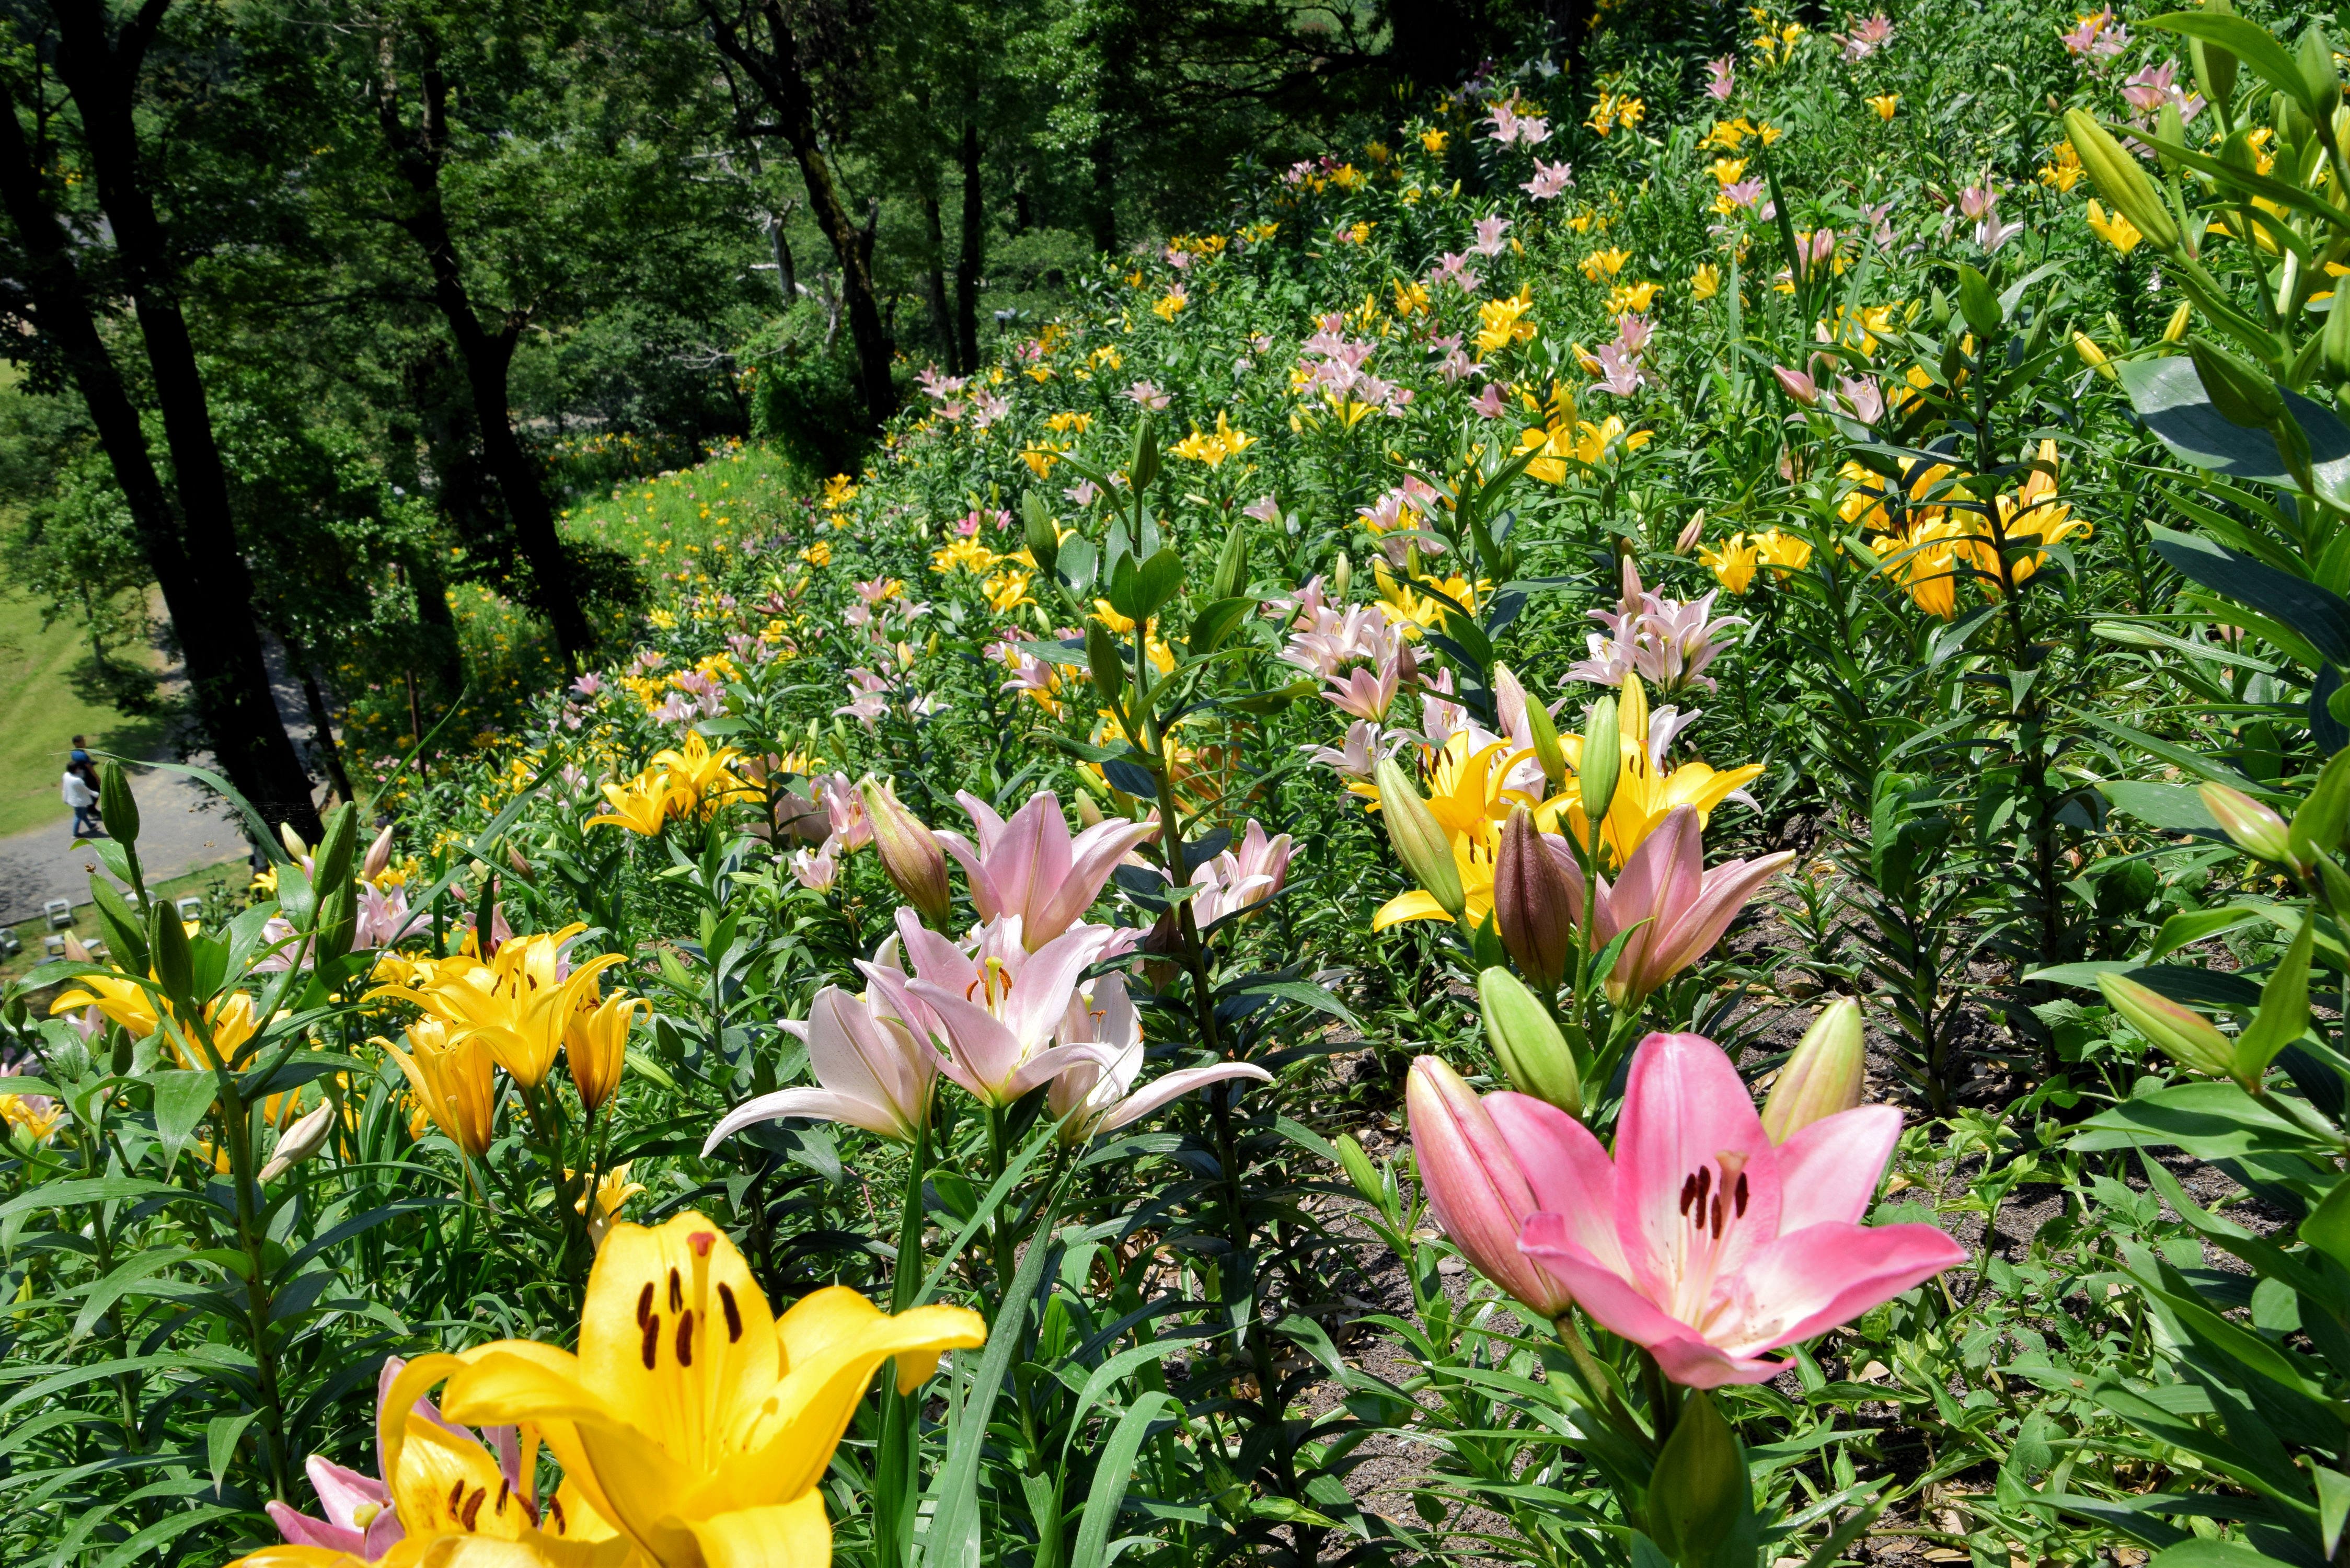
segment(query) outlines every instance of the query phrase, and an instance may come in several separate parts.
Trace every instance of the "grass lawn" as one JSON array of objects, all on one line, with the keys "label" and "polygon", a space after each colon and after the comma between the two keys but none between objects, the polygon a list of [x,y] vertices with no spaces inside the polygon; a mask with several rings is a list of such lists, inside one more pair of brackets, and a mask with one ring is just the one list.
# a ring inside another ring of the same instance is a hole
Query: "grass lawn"
[{"label": "grass lawn", "polygon": [[72,624],[61,621],[44,631],[38,603],[25,594],[0,587],[0,837],[62,821],[69,815],[60,797],[59,782],[72,734],[85,734],[93,748],[140,756],[160,742],[162,732],[157,721],[122,713],[87,679],[90,651]]},{"label": "grass lawn", "polygon": [[[244,861],[238,859],[199,869],[151,886],[151,893],[172,900],[191,897],[204,898],[208,930],[244,909],[244,890],[251,879]],[[19,979],[46,958],[45,939],[50,933],[44,919],[38,916],[13,926],[23,950],[15,957],[0,959],[0,984]],[[102,939],[99,925],[87,898],[76,904],[72,931],[85,945]]]}]

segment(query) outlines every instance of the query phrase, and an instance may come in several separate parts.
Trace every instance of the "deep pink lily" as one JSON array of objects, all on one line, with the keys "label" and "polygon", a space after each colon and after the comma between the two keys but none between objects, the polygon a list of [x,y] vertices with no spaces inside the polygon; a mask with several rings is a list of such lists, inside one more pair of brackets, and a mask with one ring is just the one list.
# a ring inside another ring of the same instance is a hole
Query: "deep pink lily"
[{"label": "deep pink lily", "polygon": [[1538,1210],[1524,1224],[1520,1250],[1565,1282],[1575,1302],[1607,1329],[1648,1350],[1672,1381],[1700,1388],[1767,1381],[1790,1364],[1759,1359],[1764,1353],[1822,1333],[1964,1261],[1967,1252],[1943,1231],[1927,1224],[1860,1225],[1898,1136],[1900,1114],[1891,1106],[1863,1106],[1819,1119],[1774,1147],[1734,1065],[1713,1042],[1693,1034],[1649,1034],[1632,1061],[1613,1161],[1584,1126],[1535,1100],[1497,1113],[1544,1151],[1534,1157],[1515,1140]]},{"label": "deep pink lily", "polygon": [[938,829],[934,836],[965,870],[974,907],[983,922],[1006,915],[1019,917],[1024,943],[1035,951],[1064,934],[1087,911],[1118,866],[1136,846],[1158,829],[1154,820],[1107,819],[1072,837],[1056,795],[1049,791],[1035,794],[1008,822],[970,792],[958,792],[957,799],[974,821],[977,846],[957,832]]},{"label": "deep pink lily", "polygon": [[1605,983],[1609,996],[1620,1005],[1634,1004],[1711,951],[1731,922],[1766,881],[1795,857],[1791,851],[1704,868],[1700,822],[1695,808],[1683,805],[1669,813],[1663,824],[1639,844],[1611,887],[1603,880],[1596,910],[1597,941],[1603,947],[1620,931],[1638,925]]},{"label": "deep pink lily", "polygon": [[902,1021],[874,1006],[876,999],[828,985],[816,993],[806,1023],[785,1023],[783,1027],[805,1042],[819,1086],[789,1088],[754,1097],[725,1116],[706,1137],[704,1156],[727,1137],[751,1124],[793,1116],[827,1120],[858,1127],[889,1138],[910,1143],[928,1118],[933,1088],[940,1069],[939,1054]]}]

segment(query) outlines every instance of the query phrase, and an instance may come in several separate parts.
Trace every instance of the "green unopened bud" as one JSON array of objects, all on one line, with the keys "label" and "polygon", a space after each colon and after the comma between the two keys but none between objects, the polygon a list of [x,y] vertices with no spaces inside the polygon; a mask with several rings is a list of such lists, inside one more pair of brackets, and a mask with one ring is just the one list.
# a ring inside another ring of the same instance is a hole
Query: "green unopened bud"
[{"label": "green unopened bud", "polygon": [[2283,864],[2291,859],[2287,823],[2275,811],[2243,793],[2227,785],[2214,783],[2202,785],[2199,793],[2206,808],[2234,844],[2255,857]]},{"label": "green unopened bud", "polygon": [[325,822],[321,839],[312,861],[312,880],[322,895],[350,880],[356,852],[357,805],[347,802],[329,814]]},{"label": "green unopened bud", "polygon": [[1526,720],[1533,750],[1551,788],[1556,791],[1567,778],[1567,766],[1555,725],[1546,707],[1539,700],[1530,700],[1526,705]]},{"label": "green unopened bud", "polygon": [[1592,834],[1592,847],[1596,847],[1601,826],[1611,805],[1620,774],[1621,762],[1617,701],[1612,697],[1604,697],[1591,706],[1586,719],[1578,774],[1578,794]]},{"label": "green unopened bud", "polygon": [[1335,1141],[1342,1167],[1360,1197],[1375,1207],[1384,1207],[1384,1184],[1367,1153],[1351,1135],[1341,1134]]},{"label": "green unopened bud", "polygon": [[158,900],[151,909],[147,942],[154,979],[183,1023],[194,1014],[192,954],[186,933],[175,908],[166,900]]},{"label": "green unopened bud", "polygon": [[1332,575],[1333,598],[1342,606],[1347,602],[1350,589],[1352,570],[1350,557],[1342,552],[1338,557]]},{"label": "green unopened bud", "polygon": [[886,874],[902,896],[933,925],[943,925],[951,911],[951,896],[945,856],[934,835],[899,801],[892,788],[868,774],[860,781],[859,789],[874,836],[873,842]]},{"label": "green unopened bud", "polygon": [[2066,112],[2064,122],[2075,152],[2100,193],[2149,241],[2165,253],[2177,249],[2179,233],[2167,207],[2139,163],[2085,110],[2075,109]]},{"label": "green unopened bud", "polygon": [[2331,757],[2321,772],[2311,792],[2294,814],[2287,832],[2287,857],[2293,865],[2305,868],[2314,865],[2318,855],[2334,856],[2342,845],[2345,829],[2350,826],[2350,747]]},{"label": "green unopened bud", "polygon": [[2199,337],[2189,343],[2189,353],[2203,389],[2213,408],[2230,422],[2245,429],[2270,429],[2284,415],[2284,402],[2267,373],[2237,358],[2234,355]]},{"label": "green unopened bud", "polygon": [[1380,793],[1380,811],[1389,839],[1407,871],[1451,918],[1459,920],[1465,907],[1465,892],[1449,836],[1410,780],[1391,758],[1379,761],[1375,774]]},{"label": "green unopened bud", "polygon": [[1159,472],[1160,459],[1154,421],[1147,410],[1140,418],[1135,432],[1128,467],[1128,478],[1132,493],[1139,497],[1154,483]]},{"label": "green unopened bud", "polygon": [[126,845],[133,844],[140,833],[140,816],[125,771],[119,763],[108,762],[100,770],[99,803],[102,820],[109,836]]},{"label": "green unopened bud", "polygon": [[143,973],[151,968],[148,945],[139,915],[113,885],[99,875],[92,874],[88,884],[93,905],[113,956],[120,967],[132,973]]},{"label": "green unopened bud", "polygon": [[1232,527],[1228,534],[1216,567],[1211,585],[1211,600],[1221,600],[1238,597],[1246,587],[1249,560],[1248,532],[1245,528]]},{"label": "green unopened bud", "polygon": [[2188,1070],[2216,1078],[2232,1076],[2235,1064],[2234,1044],[2200,1014],[2123,975],[2106,971],[2096,981],[2109,1005],[2142,1036]]},{"label": "green unopened bud", "polygon": [[[2189,52],[2194,75],[2202,95],[2227,117],[2232,104],[2238,71],[2238,57],[2222,47],[2199,38],[2189,39]],[[2206,15],[2234,15],[2230,0],[2207,0],[2204,9]]]},{"label": "green unopened bud", "polygon": [[1121,652],[1115,636],[1106,626],[1097,620],[1088,622],[1086,629],[1085,647],[1089,670],[1097,692],[1104,703],[1115,711],[1123,711],[1127,676]]},{"label": "green unopened bud", "polygon": [[1967,323],[1979,338],[1987,338],[2002,327],[2003,317],[1996,293],[1985,276],[1971,265],[1961,264],[1959,270],[1959,305]]},{"label": "green unopened bud", "polygon": [[2321,336],[2321,352],[2327,369],[2337,379],[2350,379],[2350,308],[2334,308],[2329,310]]},{"label": "green unopened bud", "polygon": [[1040,574],[1049,579],[1055,572],[1059,548],[1059,535],[1047,506],[1040,494],[1032,491],[1023,499],[1024,534],[1025,545]]},{"label": "green unopened bud", "polygon": [[1817,1014],[1780,1072],[1762,1114],[1762,1127],[1773,1143],[1782,1143],[1806,1126],[1860,1105],[1866,1087],[1865,1036],[1861,1009],[1856,1000],[1846,997],[1832,1002]]},{"label": "green unopened bud", "polygon": [[1579,1076],[1571,1049],[1546,1007],[1527,987],[1506,969],[1496,967],[1483,970],[1478,982],[1482,1016],[1488,1041],[1513,1087],[1579,1118],[1582,1108]]},{"label": "green unopened bud", "polygon": [[2321,23],[2313,20],[2299,40],[2297,61],[2303,79],[2305,106],[2315,124],[2326,124],[2342,97],[2339,71],[2334,62],[2334,52]]},{"label": "green unopened bud", "polygon": [[1717,1563],[1752,1560],[1754,1528],[1751,1481],[1740,1446],[1705,1390],[1693,1388],[1656,1462],[1647,1500],[1648,1532],[1678,1568],[1712,1568]]}]

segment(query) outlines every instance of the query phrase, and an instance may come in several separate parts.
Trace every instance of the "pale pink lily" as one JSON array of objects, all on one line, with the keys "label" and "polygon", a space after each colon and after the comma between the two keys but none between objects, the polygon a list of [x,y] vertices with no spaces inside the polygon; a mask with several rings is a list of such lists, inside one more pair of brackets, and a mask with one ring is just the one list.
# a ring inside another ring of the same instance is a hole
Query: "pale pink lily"
[{"label": "pale pink lily", "polygon": [[1357,720],[1349,725],[1342,747],[1305,745],[1298,747],[1315,763],[1330,768],[1344,777],[1367,781],[1374,776],[1378,761],[1405,738],[1399,734],[1382,745],[1379,726],[1368,721]]},{"label": "pale pink lily", "polygon": [[1023,939],[1033,951],[1066,932],[1092,903],[1118,865],[1133,848],[1157,830],[1156,819],[1107,818],[1072,837],[1056,794],[1045,790],[1032,796],[1008,822],[970,792],[958,792],[957,799],[974,821],[977,844],[951,830],[938,830],[936,838],[964,869],[975,909],[983,922],[1007,915],[1019,917]]},{"label": "pale pink lily", "polygon": [[1396,696],[1400,674],[1400,661],[1396,657],[1384,659],[1376,670],[1357,663],[1341,677],[1334,675],[1321,695],[1342,712],[1375,722],[1383,721]]},{"label": "pale pink lily", "polygon": [[1792,850],[1704,868],[1701,829],[1695,807],[1679,805],[1636,847],[1612,888],[1603,879],[1596,909],[1596,941],[1603,947],[1619,932],[1636,927],[1605,983],[1610,998],[1621,1005],[1635,1004],[1711,950],[1730,923],[1767,880],[1795,858]]},{"label": "pale pink lily", "polygon": [[1736,1069],[1715,1044],[1697,1034],[1650,1034],[1634,1054],[1613,1160],[1583,1125],[1531,1098],[1503,1112],[1520,1131],[1513,1139],[1540,1209],[1524,1225],[1520,1250],[1563,1282],[1584,1310],[1610,1331],[1647,1349],[1672,1381],[1704,1388],[1768,1381],[1790,1364],[1760,1359],[1765,1353],[1825,1332],[1963,1262],[1967,1252],[1943,1231],[1927,1224],[1861,1225],[1898,1136],[1900,1114],[1891,1106],[1863,1106],[1820,1119],[1774,1147]]},{"label": "pale pink lily", "polygon": [[827,814],[832,840],[842,853],[852,852],[872,842],[874,833],[859,791],[845,774],[835,773],[818,782],[818,792]]},{"label": "pale pink lily", "polygon": [[1197,866],[1189,882],[1196,890],[1191,900],[1194,919],[1201,929],[1271,898],[1283,888],[1295,845],[1288,834],[1268,836],[1261,824],[1251,818],[1239,842]]},{"label": "pale pink lily", "polygon": [[900,913],[899,931],[915,976],[910,981],[876,963],[860,966],[884,992],[890,1011],[935,1036],[947,1052],[940,1070],[984,1105],[1008,1106],[1076,1060],[1078,1048],[1052,1044],[1084,971],[1118,945],[1121,934],[1108,927],[1078,926],[1030,951],[1024,945],[1021,917],[1011,913],[987,922],[971,953]]},{"label": "pale pink lily", "polygon": [[1091,982],[1090,991],[1073,997],[1059,1033],[1063,1043],[1082,1054],[1052,1080],[1047,1094],[1047,1112],[1060,1121],[1059,1137],[1065,1144],[1077,1145],[1135,1122],[1184,1095],[1213,1083],[1239,1079],[1269,1083],[1272,1074],[1251,1064],[1226,1064],[1170,1072],[1139,1091],[1133,1088],[1146,1055],[1138,1014],[1120,976],[1107,975]]},{"label": "pale pink lily", "polygon": [[941,1060],[902,1021],[881,1011],[870,992],[860,997],[836,985],[817,992],[806,1023],[785,1022],[782,1026],[805,1042],[818,1086],[788,1088],[752,1098],[728,1114],[712,1128],[702,1149],[705,1157],[726,1137],[749,1125],[792,1116],[846,1123],[899,1141],[912,1142],[927,1118]]}]

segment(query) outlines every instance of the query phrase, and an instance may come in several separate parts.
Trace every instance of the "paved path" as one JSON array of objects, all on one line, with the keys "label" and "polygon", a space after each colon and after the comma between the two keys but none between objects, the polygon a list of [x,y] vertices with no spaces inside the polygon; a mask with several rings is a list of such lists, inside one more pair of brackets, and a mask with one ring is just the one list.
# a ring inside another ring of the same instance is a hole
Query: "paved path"
[{"label": "paved path", "polygon": [[[141,827],[138,845],[142,868],[151,884],[246,854],[245,841],[231,811],[194,781],[176,773],[152,769],[133,772],[132,791],[140,809]],[[45,901],[63,897],[78,906],[88,902],[88,877],[100,864],[88,843],[72,842],[70,816],[50,826],[0,839],[0,924],[12,924],[38,915]]]}]

